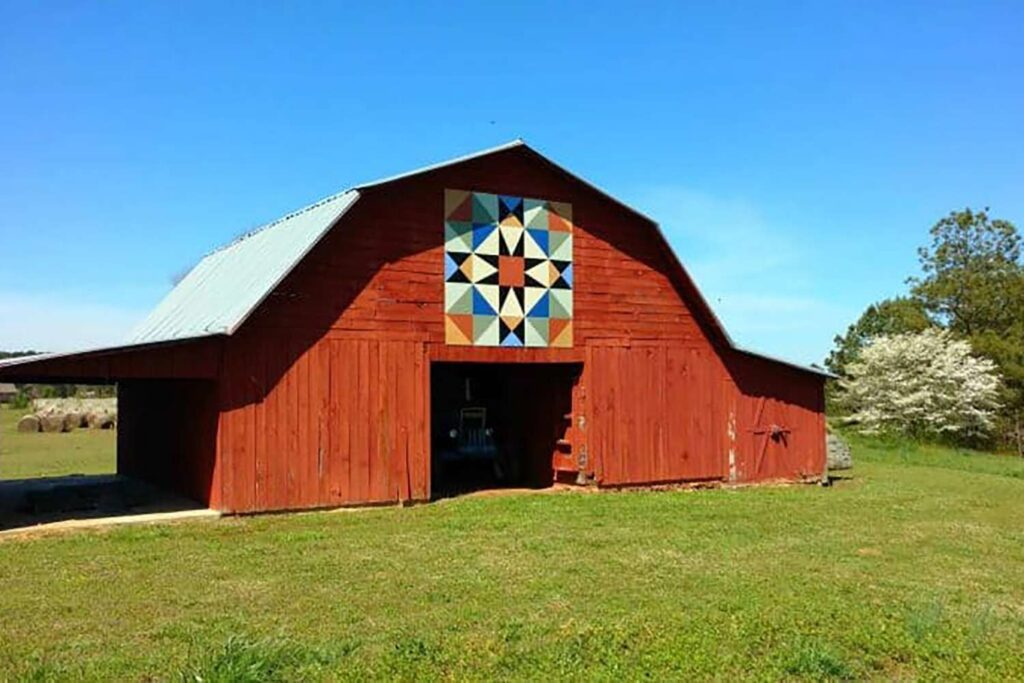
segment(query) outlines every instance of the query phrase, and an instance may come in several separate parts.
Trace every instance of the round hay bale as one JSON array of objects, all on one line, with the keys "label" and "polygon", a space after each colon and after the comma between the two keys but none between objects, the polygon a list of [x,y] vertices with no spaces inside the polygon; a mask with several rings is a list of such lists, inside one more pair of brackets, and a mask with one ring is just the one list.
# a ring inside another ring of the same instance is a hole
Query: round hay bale
[{"label": "round hay bale", "polygon": [[68,432],[72,431],[80,426],[81,422],[81,416],[75,412],[69,412],[64,414],[64,424],[63,431]]},{"label": "round hay bale", "polygon": [[63,432],[65,420],[63,415],[50,412],[46,413],[43,413],[38,416],[41,426],[41,430],[48,433]]},{"label": "round hay bale", "polygon": [[22,417],[17,424],[17,432],[35,433],[40,431],[41,427],[39,418],[34,415],[30,414]]},{"label": "round hay bale", "polygon": [[116,421],[113,415],[107,413],[103,413],[100,417],[98,424],[98,429],[114,429],[116,425]]}]

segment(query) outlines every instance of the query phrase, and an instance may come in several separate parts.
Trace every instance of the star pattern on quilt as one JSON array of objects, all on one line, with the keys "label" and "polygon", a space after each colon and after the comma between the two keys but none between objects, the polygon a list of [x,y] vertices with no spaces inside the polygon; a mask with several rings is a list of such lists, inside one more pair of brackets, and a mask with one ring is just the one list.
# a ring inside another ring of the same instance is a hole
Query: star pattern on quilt
[{"label": "star pattern on quilt", "polygon": [[572,206],[568,203],[450,189],[445,191],[444,262],[445,296],[445,335],[447,344],[516,347],[572,347],[573,295]]}]

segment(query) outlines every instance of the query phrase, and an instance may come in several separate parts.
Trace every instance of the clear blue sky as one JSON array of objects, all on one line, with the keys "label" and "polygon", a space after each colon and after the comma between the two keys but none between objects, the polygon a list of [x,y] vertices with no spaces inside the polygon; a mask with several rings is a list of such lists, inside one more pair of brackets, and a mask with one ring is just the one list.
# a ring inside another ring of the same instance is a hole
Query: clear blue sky
[{"label": "clear blue sky", "polygon": [[837,2],[607,4],[415,3],[12,2],[0,2],[0,347],[62,350],[116,341],[168,291],[173,276],[234,235],[349,185],[521,137],[551,157],[660,220],[673,245],[738,341],[804,362],[821,361],[839,332],[870,302],[902,292],[930,226],[952,208],[990,206],[994,214],[1024,225],[1024,3]]}]

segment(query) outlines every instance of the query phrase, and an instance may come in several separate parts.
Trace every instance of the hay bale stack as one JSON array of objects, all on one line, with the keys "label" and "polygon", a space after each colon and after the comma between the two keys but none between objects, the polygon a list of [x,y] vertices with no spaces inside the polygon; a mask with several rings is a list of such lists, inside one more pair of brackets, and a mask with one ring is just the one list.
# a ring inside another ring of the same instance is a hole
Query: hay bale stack
[{"label": "hay bale stack", "polygon": [[117,417],[117,403],[115,398],[64,398],[51,398],[49,399],[37,399],[32,403],[35,416],[40,422],[42,431],[59,431],[68,432],[78,428],[109,429],[116,429]]},{"label": "hay bale stack", "polygon": [[30,414],[22,417],[17,424],[17,432],[34,433],[39,432],[41,428],[41,424],[39,418],[35,415]]}]

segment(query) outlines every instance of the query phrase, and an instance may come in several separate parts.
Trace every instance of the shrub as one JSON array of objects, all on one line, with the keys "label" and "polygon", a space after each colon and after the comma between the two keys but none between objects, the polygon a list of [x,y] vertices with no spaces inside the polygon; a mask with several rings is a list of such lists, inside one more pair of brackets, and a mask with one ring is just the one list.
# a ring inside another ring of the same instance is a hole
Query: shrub
[{"label": "shrub", "polygon": [[974,356],[968,342],[953,338],[949,332],[935,329],[921,332],[878,337],[864,347],[856,361],[847,365],[848,377],[840,383],[842,393],[839,399],[850,414],[848,421],[867,433],[894,432],[916,437],[936,437],[963,443],[981,440],[991,432],[998,407],[999,376],[992,361]]},{"label": "shrub", "polygon": [[30,407],[31,400],[29,395],[22,390],[17,393],[11,403],[11,407],[16,410],[24,410]]}]

